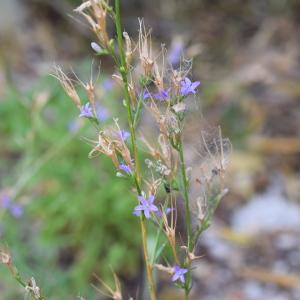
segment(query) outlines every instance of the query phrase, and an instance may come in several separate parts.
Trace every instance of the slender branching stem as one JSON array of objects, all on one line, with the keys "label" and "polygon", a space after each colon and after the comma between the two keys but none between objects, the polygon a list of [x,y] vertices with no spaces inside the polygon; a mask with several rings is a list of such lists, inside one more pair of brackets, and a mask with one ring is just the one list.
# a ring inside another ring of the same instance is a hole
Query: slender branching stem
[{"label": "slender branching stem", "polygon": [[[26,289],[27,285],[28,286],[22,278],[20,274],[16,268],[14,266],[10,265],[9,264],[8,268],[13,277],[22,287]],[[30,296],[34,299],[39,300],[46,300],[40,295],[35,295],[33,291],[29,291]]]},{"label": "slender branching stem", "polygon": [[[192,228],[191,217],[189,201],[189,183],[186,172],[186,166],[184,157],[183,144],[182,137],[181,135],[178,147],[180,161],[180,165],[182,178],[183,193],[185,208],[185,213],[187,236],[187,241],[188,251],[192,253]],[[186,276],[185,287],[185,299],[188,299],[190,290],[191,275],[190,271],[189,271]],[[186,259],[185,265],[189,270],[190,266],[190,262],[189,259]]]},{"label": "slender branching stem", "polygon": [[[135,166],[134,175],[134,179],[138,194],[141,195],[141,188],[140,186],[141,182],[138,151],[136,141],[135,125],[133,113],[131,104],[131,100],[129,91],[128,76],[128,70],[124,50],[123,43],[123,39],[121,26],[120,5],[120,0],[115,0],[115,22],[117,34],[119,52],[120,60],[119,70],[121,74],[124,87],[125,100],[127,111],[129,127],[130,127],[132,152],[133,152]],[[141,233],[143,246],[144,258],[146,267],[149,290],[151,300],[156,300],[155,289],[153,277],[153,273],[152,266],[150,262],[148,253],[147,236],[147,230],[145,222],[145,217],[142,215],[140,218]]]},{"label": "slender branching stem", "polygon": [[192,251],[191,247],[192,245],[191,241],[192,237],[192,229],[191,218],[189,202],[189,183],[186,172],[186,166],[184,158],[183,149],[183,144],[181,139],[179,145],[178,149],[179,151],[180,164],[182,179],[183,190],[183,194],[185,206],[185,211],[187,235],[187,239],[188,251]]}]

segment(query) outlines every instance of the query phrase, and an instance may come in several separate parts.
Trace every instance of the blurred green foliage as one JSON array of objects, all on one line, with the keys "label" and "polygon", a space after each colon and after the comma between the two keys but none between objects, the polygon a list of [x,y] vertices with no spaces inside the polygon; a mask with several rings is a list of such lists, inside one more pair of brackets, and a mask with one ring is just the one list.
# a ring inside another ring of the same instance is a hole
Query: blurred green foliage
[{"label": "blurred green foliage", "polygon": [[[0,229],[1,243],[9,248],[12,253],[14,261],[21,273],[26,277],[34,276],[47,299],[75,299],[78,294],[91,298],[95,291],[88,284],[93,278],[91,274],[95,273],[105,280],[112,278],[111,270],[134,277],[140,263],[138,225],[136,218],[132,218],[132,209],[135,204],[133,197],[129,192],[129,184],[125,179],[115,178],[115,170],[110,161],[103,157],[89,160],[87,156],[91,148],[81,137],[93,137],[94,133],[84,126],[75,133],[74,128],[74,117],[77,121],[78,112],[54,78],[47,77],[41,79],[30,92],[20,93],[13,89],[8,89],[4,99],[0,99],[0,138],[1,142],[0,153],[0,175],[1,189],[10,187],[19,192],[15,201],[24,205],[24,215],[19,219],[15,219],[7,212],[1,210]],[[19,288],[4,266],[0,266],[1,283],[0,288],[1,299],[20,299]],[[107,104],[116,103],[116,95],[111,91],[106,98]],[[45,93],[50,95],[44,104],[43,99],[47,98]]]}]

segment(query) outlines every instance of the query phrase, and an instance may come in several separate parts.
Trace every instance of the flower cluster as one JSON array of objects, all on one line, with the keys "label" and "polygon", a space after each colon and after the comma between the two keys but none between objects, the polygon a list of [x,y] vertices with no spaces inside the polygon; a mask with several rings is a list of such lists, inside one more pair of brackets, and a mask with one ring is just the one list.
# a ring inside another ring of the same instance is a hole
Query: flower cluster
[{"label": "flower cluster", "polygon": [[9,211],[12,216],[17,219],[21,217],[22,216],[24,211],[23,206],[17,203],[12,202],[11,198],[7,194],[3,194],[0,199],[0,203],[2,207],[3,208]]},{"label": "flower cluster", "polygon": [[[67,93],[79,109],[79,118],[85,118],[97,127],[97,136],[89,156],[93,157],[100,153],[110,157],[119,177],[126,179],[136,195],[132,198],[138,200],[132,214],[139,217],[150,298],[156,300],[154,282],[152,273],[154,264],[160,270],[168,272],[170,279],[184,290],[187,298],[192,286],[191,263],[198,258],[194,253],[199,235],[208,227],[212,213],[224,192],[223,185],[219,185],[219,193],[211,195],[212,202],[208,203],[206,199],[192,195],[190,177],[191,167],[186,165],[185,158],[183,136],[188,98],[197,96],[200,81],[193,81],[189,74],[190,69],[184,69],[180,65],[177,69],[166,63],[164,46],[156,55],[151,38],[151,31],[147,30],[143,20],[139,20],[139,36],[135,47],[128,33],[122,31],[119,0],[115,1],[115,7],[111,7],[106,0],[90,0],[82,3],[75,11],[85,17],[98,39],[90,44],[96,55],[109,54],[115,62],[117,72],[111,76],[123,88],[124,94],[123,102],[127,116],[127,127],[129,131],[120,128],[117,118],[113,125],[104,124],[108,114],[96,99],[96,87],[92,80],[85,84],[80,82],[86,93],[87,101],[81,101],[70,79],[58,68],[58,77]],[[201,162],[203,169],[208,158],[214,162],[214,168],[204,177],[196,180],[201,183],[201,195],[205,194],[202,189],[211,186],[212,178],[218,177],[223,181],[225,168],[224,151],[225,153],[224,141],[220,131],[216,141],[212,141],[212,147],[205,138],[200,141],[206,156]],[[146,222],[152,223],[157,229],[159,233],[164,232],[166,242],[160,246],[161,240],[157,239],[156,244],[152,250],[154,259],[150,263],[147,242],[147,229]],[[152,140],[137,134],[143,110],[152,118],[153,126],[159,131]],[[182,213],[175,207],[183,199],[186,232],[178,239],[177,228],[177,215]],[[170,247],[173,258],[173,267],[167,267],[156,263],[165,247]],[[117,39],[110,37],[106,29],[106,15],[111,17],[116,27]],[[183,48],[182,44],[168,59],[178,65],[178,58]],[[144,147],[145,165],[140,162],[141,143]],[[218,148],[212,151],[214,145]]]}]

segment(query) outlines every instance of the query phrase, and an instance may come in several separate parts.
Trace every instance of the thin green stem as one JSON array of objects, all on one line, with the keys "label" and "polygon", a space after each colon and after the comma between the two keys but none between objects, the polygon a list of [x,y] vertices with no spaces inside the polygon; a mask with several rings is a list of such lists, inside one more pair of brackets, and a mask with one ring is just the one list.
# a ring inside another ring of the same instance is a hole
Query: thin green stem
[{"label": "thin green stem", "polygon": [[192,245],[191,241],[192,235],[192,229],[191,218],[189,202],[189,184],[186,173],[186,168],[183,151],[183,144],[181,139],[178,147],[180,160],[181,170],[183,188],[183,192],[185,207],[186,226],[187,228],[187,239],[188,251],[192,251],[191,247]]},{"label": "thin green stem", "polygon": [[[26,289],[26,287],[29,286],[25,283],[17,269],[12,265],[9,265],[8,268],[13,277],[22,287]],[[40,294],[38,297],[37,299],[37,295],[35,295],[34,291],[30,290],[29,289],[29,293],[33,299],[40,300],[45,300]]]},{"label": "thin green stem", "polygon": [[[124,52],[122,32],[121,25],[120,4],[120,0],[115,0],[115,22],[117,34],[119,52],[120,60],[119,70],[121,74],[124,87],[125,100],[127,111],[129,127],[130,127],[132,152],[134,156],[135,168],[134,175],[134,179],[138,194],[141,195],[140,180],[140,174],[139,159],[136,141],[135,124],[131,104],[131,96],[130,98],[128,79],[127,77],[128,71],[125,54]],[[152,300],[156,300],[155,289],[153,277],[153,273],[152,266],[150,262],[148,253],[147,236],[147,232],[144,215],[143,214],[140,218],[141,233],[143,246],[144,258],[146,266],[148,284],[149,288],[150,298]]]},{"label": "thin green stem", "polygon": [[[186,230],[187,228],[187,243],[188,251],[192,253],[192,246],[193,248],[192,241],[192,230],[191,217],[189,201],[189,183],[186,172],[186,163],[185,165],[183,146],[182,137],[180,137],[180,139],[178,147],[180,162],[181,171],[182,179],[183,192],[185,208]],[[185,299],[187,300],[189,297],[191,279],[191,275],[190,271],[189,271],[186,276],[185,287],[184,286],[185,294]],[[185,262],[185,267],[189,269],[190,269],[190,260],[187,258]]]},{"label": "thin green stem", "polygon": [[186,289],[185,292],[184,298],[185,300],[189,300],[189,293]]},{"label": "thin green stem", "polygon": [[[134,125],[134,119],[131,104],[131,99],[129,91],[129,86],[127,76],[128,71],[127,66],[124,50],[123,44],[123,40],[121,27],[120,4],[120,0],[115,0],[115,22],[119,49],[120,61],[119,70],[121,74],[124,87],[125,100],[130,130],[131,136],[131,140],[132,150],[134,155],[135,161],[135,174],[138,185],[140,185],[139,170],[139,163],[137,147],[136,142],[136,137]],[[137,189],[140,190],[140,188]]]},{"label": "thin green stem", "polygon": [[[159,256],[158,254],[157,256],[158,246],[159,248],[159,243],[163,229],[164,223],[162,217],[158,222],[158,229],[154,245],[153,255],[152,256],[151,263],[154,264],[156,260]],[[170,191],[162,208],[164,212],[168,205],[170,201],[171,203],[171,191]],[[162,252],[162,247],[161,250]]]}]

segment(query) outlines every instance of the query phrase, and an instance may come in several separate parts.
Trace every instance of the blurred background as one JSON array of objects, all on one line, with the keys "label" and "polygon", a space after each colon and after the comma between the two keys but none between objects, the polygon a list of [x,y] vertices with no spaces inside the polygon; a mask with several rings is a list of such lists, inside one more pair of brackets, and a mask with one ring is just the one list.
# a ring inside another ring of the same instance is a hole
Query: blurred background
[{"label": "blurred background", "polygon": [[[300,300],[300,20],[300,0],[226,0],[163,0],[122,0],[123,24],[130,35],[137,37],[138,17],[144,17],[146,25],[153,28],[152,35],[157,47],[163,42],[168,48],[169,60],[176,66],[184,50],[187,58],[193,58],[193,78],[201,80],[199,120],[203,115],[209,124],[222,126],[223,134],[231,139],[233,151],[226,181],[230,191],[217,210],[213,225],[199,241],[197,254],[202,255],[194,271],[195,281],[191,299],[200,300]],[[112,277],[111,268],[117,272],[126,288],[125,295],[135,295],[137,287],[143,280],[143,269],[138,234],[134,234],[139,223],[131,215],[134,204],[125,181],[115,179],[115,174],[110,162],[104,158],[91,160],[87,158],[90,146],[82,137],[92,137],[89,130],[77,117],[78,113],[55,79],[49,75],[53,70],[54,63],[73,68],[80,77],[88,80],[92,59],[95,66],[100,63],[89,46],[94,38],[85,23],[71,11],[82,1],[60,0],[0,0],[0,245],[9,249],[18,268],[25,277],[35,277],[46,299],[75,299],[81,295],[87,299],[103,299],[89,284],[94,281],[94,273],[106,280]],[[103,58],[98,86],[103,106],[103,122],[109,121],[120,111],[121,93],[111,80],[113,70],[111,61]],[[0,266],[0,298],[5,300],[22,299],[23,292],[4,267]],[[170,285],[169,279],[160,274],[159,299],[182,299],[181,293]],[[195,141],[198,136],[192,123],[186,134],[189,141]]]}]

